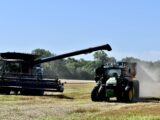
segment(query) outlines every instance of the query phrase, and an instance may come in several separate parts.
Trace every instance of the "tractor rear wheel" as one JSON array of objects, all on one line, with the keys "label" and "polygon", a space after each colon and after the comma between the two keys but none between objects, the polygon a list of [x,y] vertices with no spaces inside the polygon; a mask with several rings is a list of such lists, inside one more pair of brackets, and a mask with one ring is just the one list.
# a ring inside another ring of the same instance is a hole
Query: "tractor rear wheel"
[{"label": "tractor rear wheel", "polygon": [[125,101],[128,102],[132,103],[133,102],[138,102],[139,100],[139,81],[138,80],[134,80],[133,79],[132,84],[129,89],[125,92]]},{"label": "tractor rear wheel", "polygon": [[140,101],[139,100],[139,81],[137,80],[133,80],[133,86],[135,91],[133,92],[135,92],[134,99],[133,101],[136,102]]}]

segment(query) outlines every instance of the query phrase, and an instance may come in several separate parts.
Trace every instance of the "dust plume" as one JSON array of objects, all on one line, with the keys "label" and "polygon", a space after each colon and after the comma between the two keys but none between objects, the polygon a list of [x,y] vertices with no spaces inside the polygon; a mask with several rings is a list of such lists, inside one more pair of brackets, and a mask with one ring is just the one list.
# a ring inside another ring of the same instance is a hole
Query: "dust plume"
[{"label": "dust plume", "polygon": [[139,80],[140,84],[140,97],[160,97],[160,77],[159,72],[160,74],[160,68],[157,67],[146,63],[139,62],[138,64],[137,62],[137,73],[136,78]]}]

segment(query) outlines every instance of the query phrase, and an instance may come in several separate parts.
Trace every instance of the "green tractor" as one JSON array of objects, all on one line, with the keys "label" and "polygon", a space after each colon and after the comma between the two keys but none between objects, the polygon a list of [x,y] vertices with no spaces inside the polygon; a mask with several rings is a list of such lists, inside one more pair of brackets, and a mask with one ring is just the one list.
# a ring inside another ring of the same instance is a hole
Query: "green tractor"
[{"label": "green tractor", "polygon": [[100,67],[96,69],[96,78],[95,76],[96,85],[93,89],[91,93],[91,97],[92,101],[109,101],[111,97],[112,98],[116,98],[118,102],[135,102],[139,101],[139,81],[137,80],[135,80],[136,72],[136,63],[118,62],[114,64],[103,65]]}]

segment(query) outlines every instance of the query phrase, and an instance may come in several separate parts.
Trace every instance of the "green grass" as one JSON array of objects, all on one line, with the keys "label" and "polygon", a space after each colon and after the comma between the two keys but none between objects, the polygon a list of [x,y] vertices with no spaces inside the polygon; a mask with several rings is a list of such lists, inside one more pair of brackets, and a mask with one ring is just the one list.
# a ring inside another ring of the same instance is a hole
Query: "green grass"
[{"label": "green grass", "polygon": [[74,113],[76,114],[72,114],[63,116],[59,116],[51,117],[51,116],[39,119],[40,120],[160,120],[160,116],[137,116],[129,114],[130,115],[118,116],[101,116],[103,117],[99,116],[95,116],[91,113],[87,113],[84,115],[85,114],[80,114]]}]

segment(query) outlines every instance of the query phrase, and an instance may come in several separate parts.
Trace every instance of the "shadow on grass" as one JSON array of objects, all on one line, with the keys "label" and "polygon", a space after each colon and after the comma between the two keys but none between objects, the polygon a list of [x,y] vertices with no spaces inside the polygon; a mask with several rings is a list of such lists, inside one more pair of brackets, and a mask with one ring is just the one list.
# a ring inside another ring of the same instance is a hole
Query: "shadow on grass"
[{"label": "shadow on grass", "polygon": [[26,95],[28,94],[24,95],[19,94],[19,96],[31,96],[35,97],[33,96],[43,97],[56,98],[62,99],[66,99],[73,100],[75,98],[73,97],[68,96],[61,94],[50,94],[38,95],[34,94],[36,95],[30,94]]},{"label": "shadow on grass", "polygon": [[141,97],[139,101],[140,102],[146,102],[150,103],[151,102],[156,102],[154,103],[160,102],[160,98],[156,97]]},{"label": "shadow on grass", "polygon": [[145,103],[160,103],[160,98],[156,97],[140,97],[138,101],[131,102],[121,101],[117,101],[116,99],[112,99],[108,101],[107,100],[99,101],[96,102],[102,102],[115,103],[127,103],[125,104],[132,103],[142,102]]},{"label": "shadow on grass", "polygon": [[68,99],[73,100],[75,98],[71,97],[61,94],[55,94],[57,95],[51,94],[53,95],[43,95],[47,97],[57,98],[64,99]]}]

